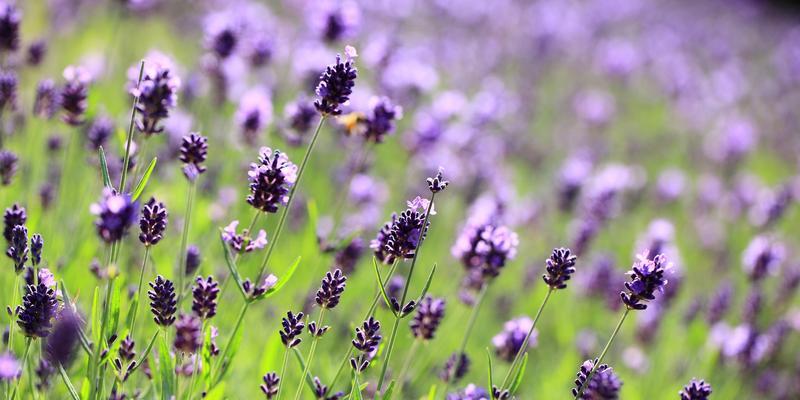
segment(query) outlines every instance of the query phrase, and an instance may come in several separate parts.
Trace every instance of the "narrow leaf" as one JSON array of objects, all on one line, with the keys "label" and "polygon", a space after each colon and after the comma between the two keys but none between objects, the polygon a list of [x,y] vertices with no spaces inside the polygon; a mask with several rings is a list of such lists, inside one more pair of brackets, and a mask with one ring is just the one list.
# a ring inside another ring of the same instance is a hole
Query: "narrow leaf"
[{"label": "narrow leaf", "polygon": [[149,342],[145,350],[141,355],[134,367],[129,370],[131,374],[137,370],[145,361],[149,355],[156,340],[160,331],[156,331]]},{"label": "narrow leaf", "polygon": [[157,161],[157,157],[154,157],[150,163],[147,169],[136,186],[133,192],[131,197],[133,201],[136,201],[140,196],[144,190],[156,165]]},{"label": "narrow leaf", "polygon": [[111,183],[107,162],[104,150],[102,146],[99,146],[98,150],[104,187],[113,189],[113,185]]},{"label": "narrow leaf", "polygon": [[389,400],[392,398],[392,394],[395,386],[395,380],[392,380],[389,384],[384,393],[382,398],[385,400]]},{"label": "narrow leaf", "polygon": [[522,382],[525,370],[527,365],[528,359],[528,353],[526,352],[523,358],[519,369],[516,374],[512,384],[508,392],[513,396],[513,395],[519,387]]},{"label": "narrow leaf", "polygon": [[65,385],[68,389],[69,393],[73,400],[81,400],[81,398],[76,390],[63,366],[59,362],[58,368]]},{"label": "narrow leaf", "polygon": [[493,382],[493,371],[491,353],[488,347],[486,348],[485,348],[488,364],[488,387],[487,385],[488,390],[493,390],[494,385]]},{"label": "narrow leaf", "polygon": [[[297,348],[293,346],[292,350],[299,365],[299,369],[301,372],[305,371],[305,362],[302,356]],[[314,383],[312,378],[310,372],[306,374],[305,379],[304,379],[307,385],[312,392],[313,393],[315,389]]]},{"label": "narrow leaf", "polygon": [[99,287],[95,287],[93,298],[91,315],[92,325],[91,324],[92,331],[92,335],[94,343],[100,343],[100,320],[99,297]]},{"label": "narrow leaf", "polygon": [[437,391],[437,387],[434,383],[434,385],[431,385],[431,386],[428,393],[428,400],[435,400]]},{"label": "narrow leaf", "polygon": [[169,400],[173,398],[174,392],[174,374],[175,374],[173,362],[167,344],[166,339],[160,341],[159,350],[159,367],[161,382],[161,396],[162,400]]},{"label": "narrow leaf", "polygon": [[236,285],[239,290],[245,301],[248,301],[248,294],[244,291],[243,284],[241,277],[233,259],[230,253],[230,250],[227,244],[220,235],[220,240],[223,248],[224,256],[227,265],[229,270],[235,281]]},{"label": "narrow leaf", "polygon": [[437,267],[437,263],[434,263],[431,270],[426,282],[420,295],[418,299],[417,304],[419,304],[425,297],[429,289],[434,275]]},{"label": "narrow leaf", "polygon": [[390,311],[397,317],[397,315],[394,309],[391,305],[391,303],[385,290],[377,261],[375,257],[373,257],[373,264],[376,275],[378,286],[379,286],[381,295]]},{"label": "narrow leaf", "polygon": [[283,278],[280,278],[274,287],[267,291],[263,298],[269,297],[275,294],[291,279],[295,272],[301,260],[301,256],[298,256],[285,274]]}]

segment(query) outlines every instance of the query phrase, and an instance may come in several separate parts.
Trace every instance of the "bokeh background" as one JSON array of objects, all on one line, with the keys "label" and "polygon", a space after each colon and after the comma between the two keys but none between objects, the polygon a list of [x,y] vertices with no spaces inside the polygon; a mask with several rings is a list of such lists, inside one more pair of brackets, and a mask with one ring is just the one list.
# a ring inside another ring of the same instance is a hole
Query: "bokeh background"
[{"label": "bokeh background", "polygon": [[[447,298],[446,316],[436,338],[414,354],[403,398],[427,397],[445,360],[458,347],[469,311],[461,285],[464,269],[449,251],[466,219],[488,211],[520,234],[519,253],[492,285],[467,349],[474,363],[469,375],[450,389],[487,382],[485,350],[508,319],[534,313],[547,289],[540,278],[552,247],[568,246],[579,253],[576,278],[552,299],[537,326],[538,332],[518,398],[567,399],[579,363],[599,353],[621,312],[618,294],[635,255],[660,240],[678,270],[669,300],[632,315],[606,359],[623,381],[621,399],[676,399],[678,390],[694,376],[712,383],[715,399],[800,399],[800,303],[793,295],[799,279],[797,215],[800,88],[800,19],[791,4],[745,1],[546,0],[542,1],[337,1],[20,0],[22,51],[3,62],[19,71],[17,110],[3,115],[6,145],[20,157],[17,179],[0,191],[0,205],[23,204],[28,208],[29,229],[46,237],[45,259],[87,313],[97,280],[90,265],[105,258],[105,248],[96,236],[89,208],[103,188],[96,153],[87,133],[98,120],[114,125],[105,143],[113,174],[118,173],[131,102],[126,86],[141,59],[169,56],[181,81],[178,107],[165,122],[165,131],[148,142],[143,158],[160,157],[146,194],[162,200],[171,212],[166,239],[152,251],[153,271],[170,277],[178,258],[182,213],[188,188],[175,157],[181,136],[195,130],[209,137],[208,173],[201,178],[189,239],[203,251],[202,274],[226,275],[218,229],[233,220],[250,221],[246,172],[261,146],[280,148],[298,162],[309,137],[289,126],[291,103],[313,97],[317,76],[347,44],[357,47],[359,76],[348,111],[366,111],[372,95],[388,96],[405,111],[394,133],[381,144],[368,145],[340,124],[326,124],[269,269],[278,276],[300,255],[301,265],[288,287],[247,314],[241,346],[228,380],[208,397],[249,398],[260,395],[261,375],[280,369],[283,353],[277,333],[282,313],[306,307],[324,272],[336,264],[335,253],[323,251],[319,237],[360,237],[365,246],[393,211],[403,211],[406,200],[426,193],[425,179],[442,166],[452,186],[436,200],[437,213],[420,260],[421,271],[439,263],[429,294]],[[320,342],[312,374],[330,381],[376,286],[368,247],[351,272],[342,302],[329,319],[333,332]],[[58,120],[31,118],[30,110],[40,79],[60,81],[67,65],[82,65],[92,74],[86,127],[70,128]],[[242,300],[231,287],[224,292],[215,322],[223,343],[229,335]],[[263,127],[248,141],[238,116],[258,92],[265,107]],[[120,270],[130,284],[143,255],[133,236],[123,248]],[[228,27],[237,37],[234,54],[222,62],[212,56],[215,34]],[[775,269],[758,283],[746,273],[754,261],[746,254],[769,257]],[[390,372],[398,369],[413,338],[403,325]],[[26,65],[26,48],[39,39],[46,43],[46,54],[39,66]],[[244,257],[240,268],[245,276],[255,275],[261,257]],[[292,362],[284,379],[291,395],[300,373]],[[79,360],[69,372],[79,386],[86,364]],[[340,232],[325,231],[341,206]],[[55,379],[51,398],[66,398],[65,388]],[[258,224],[271,235],[277,218],[269,217]],[[508,364],[495,358],[495,374],[504,374]],[[14,278],[10,268],[0,278],[7,288]],[[140,373],[133,381],[144,389],[149,384]],[[417,292],[425,281],[423,271],[413,283]],[[382,308],[377,317],[390,324],[390,313]],[[367,374],[374,383],[378,367]]]}]

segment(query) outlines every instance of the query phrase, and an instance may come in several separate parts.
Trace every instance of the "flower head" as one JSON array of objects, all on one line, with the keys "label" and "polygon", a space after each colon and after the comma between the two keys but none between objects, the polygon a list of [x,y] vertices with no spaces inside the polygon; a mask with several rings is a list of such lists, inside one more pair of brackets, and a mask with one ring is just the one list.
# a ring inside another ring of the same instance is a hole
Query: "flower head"
[{"label": "flower head", "polygon": [[5,254],[14,261],[15,271],[19,274],[25,268],[25,264],[28,260],[29,249],[28,244],[28,232],[25,226],[20,225],[14,227],[11,234],[11,240],[10,245]]},{"label": "flower head", "polygon": [[285,109],[285,113],[284,117],[289,127],[295,132],[300,135],[307,133],[312,127],[318,116],[318,114],[312,102],[304,98],[300,98],[288,104]]},{"label": "flower head", "polygon": [[162,132],[164,128],[158,126],[160,121],[168,117],[171,109],[175,108],[177,104],[178,90],[180,86],[180,79],[174,75],[169,67],[161,63],[149,63],[144,69],[141,81],[136,88],[132,89],[131,93],[139,99],[135,106],[140,116],[135,125],[139,131],[148,136]]},{"label": "flower head", "polygon": [[33,266],[38,266],[41,261],[43,246],[43,240],[40,234],[32,234],[30,247],[31,259]]},{"label": "flower head", "polygon": [[103,116],[102,116],[95,119],[86,131],[87,147],[91,150],[96,151],[100,146],[105,146],[108,139],[115,131],[115,125],[113,119]]},{"label": "flower head", "polygon": [[487,400],[491,397],[485,388],[477,386],[477,385],[470,383],[462,390],[456,393],[450,393],[446,395],[446,400]]},{"label": "flower head", "polygon": [[248,204],[261,211],[271,213],[276,213],[280,205],[287,206],[290,192],[297,178],[297,166],[289,160],[285,153],[265,147],[261,147],[258,163],[251,163],[248,174],[251,194],[247,198]]},{"label": "flower head", "polygon": [[666,275],[672,270],[672,264],[668,262],[665,255],[661,254],[656,256],[651,260],[644,255],[639,255],[631,270],[628,273],[631,281],[625,283],[625,287],[629,292],[622,292],[620,295],[624,304],[631,309],[639,310],[643,310],[647,308],[646,302],[654,300],[656,291],[663,292],[664,288],[668,282]]},{"label": "flower head", "polygon": [[450,182],[444,179],[443,175],[444,171],[443,167],[439,167],[436,176],[427,178],[427,181],[429,189],[432,193],[437,193],[444,190],[448,186]]},{"label": "flower head", "polygon": [[[533,321],[529,318],[524,316],[505,322],[503,331],[493,337],[492,342],[495,348],[496,354],[505,361],[512,361],[517,354],[522,350],[523,343],[528,333],[533,325]],[[536,344],[537,332],[534,330],[528,343],[528,347],[534,347]]]},{"label": "flower head", "polygon": [[622,383],[610,367],[605,364],[600,364],[596,369],[589,382],[587,382],[588,377],[597,362],[598,361],[587,360],[581,365],[575,381],[576,388],[571,389],[573,396],[577,396],[583,387],[583,393],[579,400],[615,400],[619,398],[619,393]]},{"label": "flower head", "polygon": [[9,245],[11,244],[13,229],[17,226],[25,225],[27,218],[26,209],[18,204],[14,203],[11,207],[5,209],[3,220],[4,218],[4,226],[3,235]]},{"label": "flower head", "polygon": [[138,239],[146,246],[156,245],[161,239],[167,225],[167,218],[168,214],[166,209],[162,203],[157,201],[152,197],[142,209],[142,213],[139,224],[141,232]]},{"label": "flower head", "polygon": [[345,289],[347,277],[343,275],[342,270],[337,269],[332,272],[327,272],[325,276],[321,281],[321,285],[315,296],[316,303],[321,307],[329,309],[333,309],[338,305],[341,296]]},{"label": "flower head", "polygon": [[177,310],[177,303],[174,285],[170,280],[165,279],[159,275],[154,282],[149,283],[151,290],[147,291],[150,302],[151,311],[154,315],[154,321],[159,325],[165,327],[172,325],[175,321],[174,315]]},{"label": "flower head", "polygon": [[192,290],[193,297],[192,310],[196,316],[204,320],[209,319],[216,315],[217,307],[217,298],[220,291],[218,284],[211,275],[204,279],[199,275],[196,279],[196,284]]},{"label": "flower head", "polygon": [[702,380],[693,379],[679,392],[680,400],[707,400],[712,393],[712,389],[711,385]]},{"label": "flower head", "polygon": [[452,382],[457,381],[464,377],[469,371],[471,363],[469,357],[464,353],[453,353],[448,359],[444,367],[439,376],[444,382]]},{"label": "flower head", "polygon": [[184,164],[183,172],[187,179],[193,181],[201,174],[206,171],[206,167],[202,164],[206,161],[208,147],[207,142],[207,138],[195,132],[192,132],[187,135],[183,136],[179,150],[179,158]]},{"label": "flower head", "polygon": [[250,237],[249,231],[245,229],[240,234],[236,231],[239,221],[235,220],[223,229],[222,236],[223,241],[229,245],[234,250],[238,253],[241,252],[249,253],[255,250],[264,248],[267,244],[267,240],[266,233],[263,229],[258,231],[258,235],[254,238]]},{"label": "flower head", "polygon": [[88,87],[91,77],[88,71],[82,67],[69,66],[64,71],[63,75],[67,82],[60,91],[60,105],[64,112],[63,121],[72,126],[77,126],[83,124],[86,110],[88,106],[87,98],[88,96]]},{"label": "flower head", "polygon": [[23,297],[23,303],[19,312],[17,323],[25,336],[36,338],[36,337],[43,338],[48,336],[53,326],[52,321],[56,316],[58,305],[54,288],[49,288],[41,283],[37,285],[30,285],[26,286],[25,293]]},{"label": "flower head", "polygon": [[745,271],[752,281],[756,282],[761,280],[768,275],[772,275],[776,273],[780,265],[784,260],[786,251],[784,246],[779,242],[774,241],[764,236],[755,236],[746,248],[742,257],[743,267]]},{"label": "flower head", "polygon": [[16,108],[16,104],[18,87],[18,79],[16,74],[13,70],[5,71],[0,71],[0,110],[8,108],[8,109],[13,110]]},{"label": "flower head", "polygon": [[246,143],[253,145],[257,142],[258,136],[262,131],[272,120],[272,102],[266,93],[263,90],[256,89],[248,91],[244,94],[240,102],[235,118],[243,134]]},{"label": "flower head", "polygon": [[575,271],[576,256],[571,254],[570,250],[566,248],[555,248],[551,255],[546,261],[546,274],[543,275],[543,279],[548,286],[552,289],[563,289],[567,287],[566,283]]},{"label": "flower head", "polygon": [[353,60],[357,55],[355,49],[348,45],[345,49],[345,58],[343,63],[340,55],[337,55],[335,63],[327,67],[320,77],[316,90],[317,99],[314,104],[316,109],[323,115],[340,115],[342,111],[340,107],[348,102],[354,86],[357,75],[357,70],[353,64]]},{"label": "flower head", "polygon": [[478,224],[468,223],[462,230],[456,242],[451,249],[453,256],[460,260],[467,270],[479,269],[484,277],[491,278],[498,276],[507,261],[515,258],[519,241],[517,234],[504,226],[497,226],[490,223]]},{"label": "flower head", "polygon": [[175,323],[176,334],[174,342],[174,348],[186,354],[195,354],[200,348],[202,344],[202,334],[201,320],[193,315],[182,314]]},{"label": "flower head", "polygon": [[411,330],[414,337],[429,340],[433,339],[436,331],[445,315],[445,305],[446,303],[444,298],[434,298],[427,295],[418,305],[416,313],[410,323]]},{"label": "flower head", "polygon": [[55,365],[62,365],[66,368],[74,358],[79,341],[80,330],[82,327],[82,323],[80,317],[68,308],[64,308],[56,318],[55,325],[52,332],[46,339],[44,357],[50,362]]},{"label": "flower head", "polygon": [[99,236],[108,244],[121,240],[135,220],[138,212],[138,203],[132,201],[130,195],[126,194],[118,194],[113,189],[106,188],[103,192],[103,197],[99,202],[91,205],[90,210],[97,217],[95,224]]},{"label": "flower head", "polygon": [[265,395],[268,400],[276,397],[278,393],[279,383],[280,385],[280,379],[276,372],[271,372],[263,375],[263,384],[259,387]]},{"label": "flower head", "polygon": [[199,267],[202,260],[202,256],[200,251],[198,247],[194,245],[188,245],[186,252],[185,265],[184,274],[188,276],[194,274]]},{"label": "flower head", "polygon": [[4,186],[10,185],[17,171],[18,165],[18,158],[16,154],[8,150],[0,150],[0,182]]},{"label": "flower head", "polygon": [[8,52],[11,51],[16,51],[19,47],[19,32],[22,15],[16,6],[12,3],[6,3],[1,5],[0,6],[0,50]]},{"label": "flower head", "polygon": [[314,394],[316,399],[321,400],[339,400],[344,396],[344,392],[337,392],[329,395],[330,388],[323,384],[318,377],[314,377],[313,381],[314,383]]},{"label": "flower head", "polygon": [[302,339],[300,337],[306,324],[303,321],[304,314],[301,312],[294,314],[289,310],[286,317],[282,318],[282,329],[279,333],[283,344],[289,348],[294,347],[301,343]]},{"label": "flower head", "polygon": [[57,111],[59,106],[59,91],[54,82],[49,79],[43,79],[37,85],[35,98],[34,100],[33,113],[36,117],[49,119],[53,117]]},{"label": "flower head", "polygon": [[363,322],[362,326],[355,329],[355,336],[352,342],[355,349],[362,353],[356,358],[351,358],[350,362],[353,369],[357,372],[362,372],[368,367],[371,356],[375,353],[382,338],[380,334],[380,322],[371,317]]},{"label": "flower head", "polygon": [[402,107],[394,105],[389,99],[385,97],[375,98],[371,99],[370,112],[367,114],[365,123],[366,127],[364,133],[366,140],[378,143],[383,142],[385,136],[391,133],[395,128],[395,121],[402,118]]}]

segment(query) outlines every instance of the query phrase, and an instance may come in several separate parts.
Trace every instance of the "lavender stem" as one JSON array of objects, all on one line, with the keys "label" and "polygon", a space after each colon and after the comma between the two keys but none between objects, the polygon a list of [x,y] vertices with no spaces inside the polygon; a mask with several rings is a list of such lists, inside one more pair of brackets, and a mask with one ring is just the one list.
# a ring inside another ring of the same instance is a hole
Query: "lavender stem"
[{"label": "lavender stem", "polygon": [[136,299],[132,306],[136,307],[131,311],[132,313],[131,323],[129,329],[129,334],[133,339],[134,335],[134,329],[141,296],[141,288],[142,288],[144,272],[146,268],[147,264],[147,260],[149,256],[150,246],[145,247],[144,257],[142,262],[138,284],[136,294]]},{"label": "lavender stem", "polygon": [[522,358],[523,354],[527,353],[529,340],[533,333],[536,325],[551,295],[555,289],[551,287],[548,290],[545,297],[536,314],[532,324],[520,348],[515,356],[509,369],[500,387],[501,390],[506,388],[513,373]]},{"label": "lavender stem", "polygon": [[284,354],[281,370],[281,372],[279,376],[280,379],[283,379],[283,382],[279,382],[276,395],[276,399],[279,400],[281,399],[281,391],[283,384],[286,380],[285,379],[285,374],[286,368],[288,361],[289,348],[286,348]]},{"label": "lavender stem", "polygon": [[[307,357],[306,358],[304,370],[301,376],[306,376],[309,372],[310,366],[313,360],[317,343],[318,343],[320,337],[315,333],[311,343],[311,346]],[[324,327],[323,323],[324,319],[324,315],[325,307],[321,307],[317,323],[320,329]],[[294,400],[299,400],[302,392],[303,383],[302,379],[296,391]]]},{"label": "lavender stem", "polygon": [[580,399],[588,383],[591,382],[592,378],[598,367],[602,362],[606,354],[618,333],[621,327],[627,316],[631,310],[631,307],[626,307],[625,311],[616,326],[612,334],[594,365],[587,376],[584,384],[580,387],[575,399]]},{"label": "lavender stem", "polygon": [[184,272],[186,255],[186,251],[188,244],[188,236],[196,187],[196,181],[190,181],[189,192],[187,196],[187,201],[185,210],[179,257],[179,262],[176,267],[175,276],[177,282],[178,292],[178,305],[180,303],[184,293]]}]

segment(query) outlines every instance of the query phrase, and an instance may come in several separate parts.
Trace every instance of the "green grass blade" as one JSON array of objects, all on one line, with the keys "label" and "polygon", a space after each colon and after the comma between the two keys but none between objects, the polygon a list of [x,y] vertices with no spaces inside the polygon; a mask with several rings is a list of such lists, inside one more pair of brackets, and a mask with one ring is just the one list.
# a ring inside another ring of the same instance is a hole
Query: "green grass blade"
[{"label": "green grass blade", "polygon": [[101,145],[98,149],[99,156],[102,175],[104,187],[109,188],[113,188],[110,177],[108,168],[107,161],[104,150]]},{"label": "green grass blade", "polygon": [[429,289],[434,275],[437,267],[437,263],[434,263],[432,267],[431,271],[424,286],[422,291],[417,301],[418,305],[425,297]]},{"label": "green grass blade", "polygon": [[488,368],[488,383],[487,390],[492,391],[494,386],[493,381],[493,369],[492,362],[491,353],[488,347],[486,348],[485,349],[487,358]]},{"label": "green grass blade", "polygon": [[150,163],[147,169],[137,184],[133,192],[131,197],[134,202],[140,197],[146,186],[157,163],[157,157],[154,157]]},{"label": "green grass blade", "polygon": [[519,369],[516,374],[512,384],[508,392],[513,396],[514,394],[521,384],[527,364],[528,360],[528,353],[526,352],[524,356],[520,365]]},{"label": "green grass blade", "polygon": [[397,317],[397,314],[392,306],[384,287],[383,283],[383,279],[382,279],[377,261],[375,257],[373,257],[372,260],[373,265],[381,295],[384,300],[386,305],[395,317]]},{"label": "green grass blade", "polygon": [[285,285],[291,279],[300,263],[302,257],[298,256],[288,270],[283,278],[279,278],[279,279],[275,286],[266,292],[262,298],[266,298],[271,296],[275,294],[281,290]]},{"label": "green grass blade", "polygon": [[243,297],[244,301],[248,301],[248,295],[245,291],[242,284],[243,284],[240,274],[231,255],[229,247],[222,237],[220,235],[220,241],[223,248],[224,257],[228,268],[231,275],[234,279],[237,287]]},{"label": "green grass blade", "polygon": [[71,381],[67,373],[61,364],[58,365],[59,372],[65,385],[67,388],[70,395],[73,400],[82,400],[78,393]]}]

